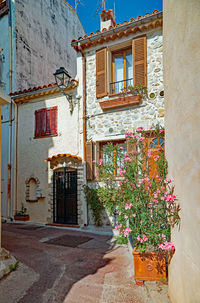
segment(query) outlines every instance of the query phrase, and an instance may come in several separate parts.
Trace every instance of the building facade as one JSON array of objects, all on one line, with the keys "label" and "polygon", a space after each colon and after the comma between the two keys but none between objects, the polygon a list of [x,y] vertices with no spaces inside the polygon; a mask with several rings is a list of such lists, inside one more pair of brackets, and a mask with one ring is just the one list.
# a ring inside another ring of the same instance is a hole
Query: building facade
[{"label": "building facade", "polygon": [[[31,92],[26,90],[12,94],[12,98],[16,105],[17,132],[16,148],[17,146],[17,176],[15,180],[16,194],[15,208],[19,211],[25,206],[32,222],[55,224],[64,224],[82,226],[87,223],[87,209],[82,188],[84,182],[84,169],[82,161],[82,123],[80,123],[82,115],[82,106],[79,98],[74,99],[76,103],[71,114],[68,102],[66,97],[62,95],[56,85],[50,85],[42,87],[33,88]],[[71,86],[67,89],[66,93],[75,95],[77,92],[78,81],[73,80]]]},{"label": "building facade", "polygon": [[[71,42],[77,53],[78,67],[82,66],[82,70],[79,76],[82,78],[83,88],[83,117],[85,117],[83,128],[84,154],[84,160],[87,164],[87,178],[89,186],[95,186],[97,183],[94,162],[98,163],[99,159],[103,157],[104,146],[109,142],[122,144],[125,152],[126,148],[125,132],[134,131],[137,127],[142,126],[145,130],[149,130],[152,125],[156,126],[158,124],[164,127],[164,102],[163,79],[163,71],[162,56],[163,52],[162,37],[162,13],[155,10],[152,15],[148,14],[143,17],[139,16],[121,24],[116,24],[114,18],[112,10],[101,12],[101,30]],[[147,94],[142,95],[138,93],[141,88],[147,90]],[[89,215],[88,224],[92,223],[92,219]]]},{"label": "building facade", "polygon": [[165,102],[166,156],[168,161],[169,175],[174,182],[175,190],[181,210],[180,213],[180,226],[172,230],[172,240],[175,246],[175,253],[171,261],[169,269],[169,292],[172,303],[195,303],[200,302],[200,267],[199,263],[200,247],[199,235],[200,217],[200,189],[199,185],[200,179],[200,138],[199,134],[200,122],[200,101],[199,103],[200,89],[199,85],[200,77],[199,68],[200,62],[199,49],[200,21],[199,17],[200,3],[198,0],[186,1],[175,1],[169,0],[164,2],[164,56]]},{"label": "building facade", "polygon": [[[53,74],[59,66],[65,65],[65,67],[73,78],[76,74],[76,54],[70,45],[71,37],[78,37],[84,35],[84,30],[74,9],[64,0],[41,0],[34,3],[30,0],[25,1],[15,0],[4,0],[0,2],[0,88],[6,94],[53,82],[54,80]],[[4,144],[2,146],[2,215],[5,217],[12,217],[14,210],[15,191],[14,184],[14,178],[16,177],[15,144],[15,123],[14,104],[3,106],[2,113],[2,136]]]}]

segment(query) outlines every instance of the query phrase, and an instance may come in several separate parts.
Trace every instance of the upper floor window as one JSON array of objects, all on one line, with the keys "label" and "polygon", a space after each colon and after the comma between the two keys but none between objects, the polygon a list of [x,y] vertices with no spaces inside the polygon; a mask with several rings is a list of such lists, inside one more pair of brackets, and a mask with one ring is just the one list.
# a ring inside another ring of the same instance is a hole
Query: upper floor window
[{"label": "upper floor window", "polygon": [[35,111],[35,138],[47,136],[57,135],[57,107],[51,107],[49,108],[44,108]]},{"label": "upper floor window", "polygon": [[127,90],[129,86],[133,86],[133,66],[132,49],[131,48],[127,49],[126,49],[115,52],[112,53],[112,81],[110,84],[110,94],[119,93]]},{"label": "upper floor window", "polygon": [[9,9],[9,7],[8,0],[0,0],[0,17],[7,13]]},{"label": "upper floor window", "polygon": [[146,71],[147,67],[146,44],[146,36],[137,37],[132,40],[129,47],[111,52],[111,62],[107,61],[109,51],[106,47],[96,51],[96,97],[101,98],[109,94],[114,94],[121,93],[127,90],[129,86],[134,86],[139,84],[143,84],[146,88],[147,84],[147,78]]}]

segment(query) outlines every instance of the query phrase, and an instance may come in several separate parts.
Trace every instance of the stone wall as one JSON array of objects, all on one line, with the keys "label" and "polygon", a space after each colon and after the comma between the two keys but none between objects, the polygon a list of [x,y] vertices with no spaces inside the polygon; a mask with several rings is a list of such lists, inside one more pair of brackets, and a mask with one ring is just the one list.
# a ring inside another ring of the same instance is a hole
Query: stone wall
[{"label": "stone wall", "polygon": [[53,74],[60,66],[64,66],[68,70],[73,78],[76,74],[76,53],[71,46],[71,40],[84,35],[84,31],[79,19],[74,9],[69,4],[62,0],[39,0],[34,2],[34,6],[32,0],[16,0],[16,10],[15,14],[16,24],[16,46],[17,52],[16,59],[17,81],[17,90],[28,88],[54,82],[54,78]]},{"label": "stone wall", "polygon": [[107,97],[96,100],[96,93],[96,50],[89,51],[86,56],[87,60],[87,73],[86,77],[87,85],[87,114],[88,118],[87,123],[87,139],[88,141],[92,139],[95,140],[102,136],[107,137],[124,135],[125,131],[130,130],[139,126],[143,126],[147,130],[152,124],[156,125],[158,123],[164,126],[164,98],[160,94],[163,90],[163,77],[162,54],[163,50],[162,43],[162,31],[158,31],[147,34],[147,69],[148,97],[144,99],[140,105],[132,107],[113,110],[109,112],[103,112],[98,102],[109,98]]}]

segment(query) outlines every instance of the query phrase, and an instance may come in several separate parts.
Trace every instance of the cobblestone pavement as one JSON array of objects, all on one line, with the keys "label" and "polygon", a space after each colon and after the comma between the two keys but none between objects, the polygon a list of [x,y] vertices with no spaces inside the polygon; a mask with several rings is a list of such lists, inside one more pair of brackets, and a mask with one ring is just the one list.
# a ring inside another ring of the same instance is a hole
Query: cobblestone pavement
[{"label": "cobblestone pavement", "polygon": [[[3,246],[13,254],[19,261],[19,265],[18,269],[0,281],[0,303],[7,303],[109,303],[147,303],[152,302],[148,296],[145,288],[135,285],[132,275],[131,260],[126,246],[115,246],[111,240],[111,236],[100,235],[50,227],[25,225],[26,224],[3,223]],[[65,245],[75,246],[70,247]]]}]

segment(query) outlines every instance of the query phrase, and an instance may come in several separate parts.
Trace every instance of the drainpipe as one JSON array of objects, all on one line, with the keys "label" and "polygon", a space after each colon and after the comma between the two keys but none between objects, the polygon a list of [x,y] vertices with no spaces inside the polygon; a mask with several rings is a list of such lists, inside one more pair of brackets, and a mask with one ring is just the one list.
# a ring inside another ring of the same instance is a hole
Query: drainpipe
[{"label": "drainpipe", "polygon": [[82,46],[78,46],[78,51],[81,53],[82,57],[82,62],[83,76],[82,74],[83,80],[83,157],[84,163],[86,160],[86,58],[81,47]]},{"label": "drainpipe", "polygon": [[[83,176],[84,174],[84,184],[87,184],[86,175],[86,58],[82,49],[81,46],[78,46],[77,51],[81,53],[82,57],[82,70],[83,94],[83,155],[84,171],[85,169]],[[86,225],[88,225],[88,206],[86,202]]]},{"label": "drainpipe", "polygon": [[15,143],[14,160],[15,165],[14,174],[14,194],[13,198],[14,202],[14,214],[17,210],[17,152],[18,148],[17,150],[18,142],[18,104],[14,103],[15,105]]},{"label": "drainpipe", "polygon": [[[8,170],[8,216],[10,217],[12,216],[11,211],[11,172],[12,166],[11,168],[12,154],[12,109],[13,105],[12,104],[12,100],[11,100],[9,116],[9,151]],[[9,10],[8,14],[9,30],[9,93],[12,93],[12,75],[13,71],[12,68],[12,26],[11,5],[11,1],[9,1]]]}]

